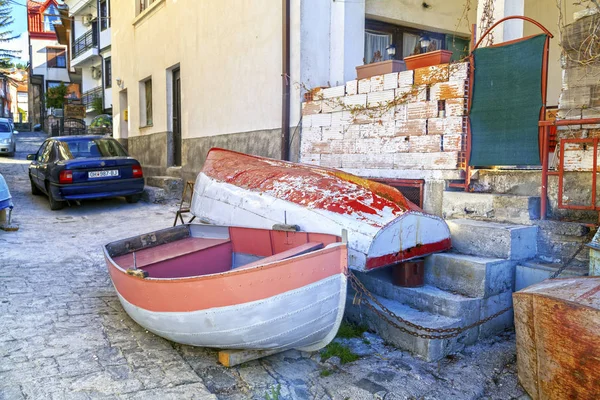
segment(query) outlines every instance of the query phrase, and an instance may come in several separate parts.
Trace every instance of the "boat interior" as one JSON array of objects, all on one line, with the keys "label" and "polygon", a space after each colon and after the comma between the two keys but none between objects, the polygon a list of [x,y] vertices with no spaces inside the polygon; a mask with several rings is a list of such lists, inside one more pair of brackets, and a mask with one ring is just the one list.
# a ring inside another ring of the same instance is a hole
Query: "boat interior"
[{"label": "boat interior", "polygon": [[332,243],[341,242],[341,237],[327,234],[234,227],[225,227],[196,224],[175,227],[111,243],[106,246],[108,253],[116,264],[124,270],[137,269],[144,271],[151,278],[179,278],[221,273],[237,269],[246,269],[312,252],[323,248]]}]

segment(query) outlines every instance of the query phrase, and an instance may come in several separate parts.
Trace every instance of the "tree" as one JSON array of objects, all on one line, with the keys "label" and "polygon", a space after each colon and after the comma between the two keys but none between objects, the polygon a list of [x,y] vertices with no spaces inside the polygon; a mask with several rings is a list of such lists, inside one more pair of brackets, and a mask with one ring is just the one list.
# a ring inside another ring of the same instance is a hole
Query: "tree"
[{"label": "tree", "polygon": [[67,90],[67,86],[62,81],[59,86],[48,88],[46,92],[46,108],[63,108],[64,102],[65,102],[65,98],[68,94]]},{"label": "tree", "polygon": [[19,35],[14,35],[12,30],[8,29],[8,28],[14,21],[11,11],[10,0],[0,0],[0,62],[7,63],[12,59],[16,57],[20,54],[20,51],[5,48],[7,43],[19,37]]}]

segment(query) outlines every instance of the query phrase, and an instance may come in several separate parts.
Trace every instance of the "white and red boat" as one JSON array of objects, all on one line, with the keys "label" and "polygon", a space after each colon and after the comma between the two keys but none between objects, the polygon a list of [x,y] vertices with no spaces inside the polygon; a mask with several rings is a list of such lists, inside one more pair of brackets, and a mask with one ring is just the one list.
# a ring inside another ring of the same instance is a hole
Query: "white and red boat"
[{"label": "white and red boat", "polygon": [[224,349],[265,350],[281,351],[293,348],[305,351],[315,351],[325,346],[335,337],[344,312],[346,297],[347,248],[339,236],[327,234],[191,224],[179,226],[110,243],[103,248],[110,276],[122,305],[131,318],[151,332],[178,343]]},{"label": "white and red boat", "polygon": [[267,229],[276,224],[296,225],[302,230],[332,234],[336,234],[343,229],[348,229],[349,268],[366,271],[448,249],[451,245],[449,228],[441,218],[425,213],[409,201],[395,188],[336,170],[258,157],[213,147],[209,152],[203,168],[196,180],[191,208],[191,212],[205,223],[224,225],[241,225]]}]

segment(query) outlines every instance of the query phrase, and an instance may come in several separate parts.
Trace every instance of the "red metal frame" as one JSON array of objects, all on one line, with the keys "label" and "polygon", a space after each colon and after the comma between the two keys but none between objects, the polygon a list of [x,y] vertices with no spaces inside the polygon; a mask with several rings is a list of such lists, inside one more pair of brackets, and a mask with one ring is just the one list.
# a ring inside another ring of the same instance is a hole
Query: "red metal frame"
[{"label": "red metal frame", "polygon": [[[551,32],[538,22],[528,17],[515,15],[506,17],[496,22],[487,30],[482,35],[475,43],[475,28],[473,25],[473,41],[471,53],[469,57],[469,82],[468,109],[468,114],[470,114],[473,93],[475,68],[473,60],[473,53],[479,46],[485,37],[498,25],[508,20],[519,19],[532,23],[538,27],[547,35],[544,46],[542,64],[542,88],[542,107],[540,111],[540,121],[545,121],[546,115],[547,84],[548,74],[548,66],[549,44],[550,38],[554,37]],[[471,149],[471,126],[469,117],[467,125],[467,132],[466,139],[467,141],[465,159],[465,175],[464,190],[468,192],[470,184],[471,176],[469,164]],[[500,46],[528,39],[529,37],[513,40],[494,45],[495,46]],[[543,129],[540,125],[538,132],[539,140],[542,141],[544,136]],[[540,148],[540,156],[543,162],[545,151]]]},{"label": "red metal frame", "polygon": [[[546,219],[547,210],[548,178],[549,174],[558,176],[558,208],[578,210],[592,210],[600,211],[600,207],[596,207],[596,185],[598,169],[597,164],[597,157],[599,138],[591,138],[559,139],[560,155],[558,167],[558,171],[549,171],[548,166],[549,152],[550,154],[549,143],[550,139],[549,128],[553,126],[562,126],[583,125],[600,124],[600,118],[591,118],[587,119],[567,120],[545,121],[540,121],[539,125],[543,132],[543,141],[542,174],[541,197],[541,219]],[[563,200],[564,160],[564,151],[566,143],[593,143],[593,152],[591,205],[580,205],[564,204]]]}]

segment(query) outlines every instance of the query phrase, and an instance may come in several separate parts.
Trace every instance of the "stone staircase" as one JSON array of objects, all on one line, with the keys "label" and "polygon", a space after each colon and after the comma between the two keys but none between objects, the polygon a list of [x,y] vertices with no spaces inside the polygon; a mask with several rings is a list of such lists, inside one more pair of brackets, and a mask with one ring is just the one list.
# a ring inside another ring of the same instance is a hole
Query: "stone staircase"
[{"label": "stone staircase", "polygon": [[[417,288],[398,287],[392,284],[392,269],[357,274],[360,280],[383,304],[397,315],[413,323],[432,328],[446,328],[469,325],[512,305],[512,292],[548,278],[569,259],[581,244],[589,241],[590,226],[584,222],[540,221],[540,205],[539,188],[534,185],[535,175],[527,171],[523,180],[519,180],[518,171],[510,171],[504,180],[500,173],[484,179],[485,193],[457,191],[445,191],[442,202],[442,213],[450,229],[453,248],[451,252],[434,254],[425,258],[425,286]],[[510,311],[484,324],[464,332],[456,338],[438,340],[415,337],[392,327],[364,304],[355,304],[355,293],[350,289],[347,304],[347,315],[350,320],[367,325],[378,332],[385,340],[429,361],[438,360],[482,338],[489,337],[513,326],[513,313]],[[588,266],[588,250],[584,249],[574,263],[562,276],[586,275]]]}]

